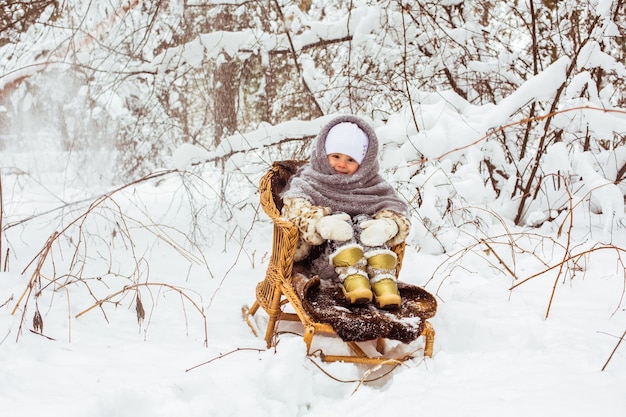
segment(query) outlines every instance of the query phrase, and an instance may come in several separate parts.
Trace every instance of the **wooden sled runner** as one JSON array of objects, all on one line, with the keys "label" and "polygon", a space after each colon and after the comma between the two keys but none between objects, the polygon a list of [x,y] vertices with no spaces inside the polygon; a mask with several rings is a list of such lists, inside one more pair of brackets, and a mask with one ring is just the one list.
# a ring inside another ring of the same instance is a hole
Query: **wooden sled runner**
[{"label": "wooden sled runner", "polygon": [[[408,357],[394,358],[385,356],[385,339],[394,339],[406,344],[420,337],[424,337],[424,356],[432,357],[435,333],[428,319],[435,315],[437,306],[436,301],[432,295],[420,287],[398,282],[398,286],[402,297],[402,305],[398,310],[390,311],[378,310],[373,305],[353,306],[346,304],[338,284],[319,279],[293,260],[300,233],[296,226],[280,217],[282,202],[278,196],[288,180],[305,161],[280,161],[274,163],[261,180],[259,189],[262,208],[274,222],[272,250],[265,278],[256,286],[256,299],[250,308],[242,307],[245,320],[256,335],[255,325],[251,321],[261,306],[269,317],[264,337],[268,348],[272,346],[280,321],[300,322],[304,330],[303,338],[307,348],[307,355],[314,355],[310,347],[315,334],[337,336],[350,347],[352,355],[329,355],[322,352],[320,356],[323,361],[329,362],[340,361],[356,363],[373,364],[402,361]],[[376,340],[377,355],[368,355],[357,342]],[[391,249],[398,255],[397,274],[400,270],[405,248],[403,243]],[[287,305],[291,306],[292,312],[285,312]]]}]

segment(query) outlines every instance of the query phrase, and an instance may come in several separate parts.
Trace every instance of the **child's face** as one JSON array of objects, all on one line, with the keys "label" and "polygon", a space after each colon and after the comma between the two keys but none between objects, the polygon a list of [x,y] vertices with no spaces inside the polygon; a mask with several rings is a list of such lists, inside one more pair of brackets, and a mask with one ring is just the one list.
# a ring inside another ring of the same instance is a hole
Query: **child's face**
[{"label": "child's face", "polygon": [[332,153],[327,155],[328,161],[330,166],[334,169],[336,173],[343,174],[353,174],[357,171],[359,167],[359,163],[351,157],[347,155],[339,153]]}]

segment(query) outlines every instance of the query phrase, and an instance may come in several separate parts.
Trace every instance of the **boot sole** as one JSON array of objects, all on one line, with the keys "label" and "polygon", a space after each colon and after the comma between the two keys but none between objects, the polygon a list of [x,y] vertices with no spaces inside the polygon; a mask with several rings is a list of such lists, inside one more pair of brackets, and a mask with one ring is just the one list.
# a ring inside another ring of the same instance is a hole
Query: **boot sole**
[{"label": "boot sole", "polygon": [[373,295],[371,291],[365,289],[359,290],[354,290],[348,293],[342,288],[346,301],[350,304],[364,304],[368,303],[372,301]]},{"label": "boot sole", "polygon": [[399,308],[401,304],[401,296],[393,294],[383,296],[379,297],[375,297],[375,303],[378,308],[390,310]]}]

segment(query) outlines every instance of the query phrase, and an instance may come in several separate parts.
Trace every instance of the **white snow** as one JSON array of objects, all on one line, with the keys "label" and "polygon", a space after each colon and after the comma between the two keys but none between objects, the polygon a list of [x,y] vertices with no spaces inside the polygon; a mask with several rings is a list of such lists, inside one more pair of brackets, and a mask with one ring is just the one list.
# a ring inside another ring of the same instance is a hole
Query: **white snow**
[{"label": "white snow", "polygon": [[173,164],[176,169],[183,171],[190,168],[191,165],[195,163],[201,163],[209,158],[209,152],[205,149],[198,146],[186,143],[177,148],[172,155],[173,159]]},{"label": "white snow", "polygon": [[[525,171],[532,167],[533,149],[509,165],[500,143],[487,135],[504,124],[519,121],[528,102],[552,99],[564,81],[571,58],[563,56],[496,104],[472,105],[452,91],[410,91],[415,104],[373,122],[380,139],[383,173],[412,205],[412,226],[400,279],[423,287],[438,297],[438,313],[431,321],[437,333],[433,358],[420,356],[421,340],[410,346],[418,355],[387,374],[370,366],[323,362],[306,356],[300,329],[291,327],[279,335],[276,347],[267,348],[262,337],[256,337],[242,318],[241,307],[253,304],[256,284],[263,279],[271,247],[272,225],[259,206],[257,182],[272,160],[282,157],[281,139],[312,138],[333,114],[309,121],[291,120],[275,126],[262,124],[254,131],[235,133],[210,150],[188,144],[177,147],[165,169],[140,182],[130,177],[124,187],[109,189],[116,157],[104,149],[61,149],[53,134],[30,135],[38,127],[26,122],[29,131],[7,133],[0,154],[2,203],[0,253],[0,410],[4,416],[86,417],[228,416],[309,417],[406,415],[487,417],[622,416],[626,409],[626,342],[618,343],[626,330],[624,186],[613,181],[626,160],[625,147],[614,149],[610,139],[625,131],[624,110],[610,107],[613,85],[595,86],[589,71],[600,66],[623,78],[625,67],[590,42],[576,63],[580,72],[569,85],[551,129],[563,129],[563,141],[552,143],[541,167],[541,186],[515,226],[517,171],[499,177],[499,196],[484,180],[484,160]],[[207,60],[247,50],[267,54],[278,46],[288,50],[286,35],[271,36],[248,29],[237,32],[213,32],[132,64],[128,71],[164,73],[181,68],[202,66]],[[352,16],[335,14],[323,21],[309,21],[295,13],[293,42],[296,51],[321,40],[331,41],[353,33],[366,47],[383,11],[379,7],[355,6]],[[0,56],[7,73],[0,77],[0,89],[45,67],[68,69],[68,64],[47,65],[49,50],[67,50],[48,39]],[[101,108],[117,118],[128,116],[123,100],[146,91],[110,91],[100,96]],[[304,77],[316,93],[328,86],[310,56],[300,54]],[[102,61],[102,71],[115,65],[115,54],[87,49],[72,57],[78,64]],[[589,133],[605,138],[606,149],[592,144],[593,157],[570,144]],[[476,71],[501,72],[506,80],[508,69],[492,60],[468,64]],[[14,98],[27,122],[32,96]],[[315,345],[326,350],[343,348],[338,341],[319,337]],[[606,19],[615,1],[598,0],[597,13]],[[153,138],[163,134],[165,124],[142,126]],[[263,335],[267,316],[259,310],[254,321]],[[592,103],[576,101],[585,86]],[[91,33],[98,16],[88,19],[85,33]],[[606,36],[619,32],[607,21]],[[210,160],[226,161],[220,168],[204,162]],[[454,35],[463,40],[469,34],[461,29]],[[62,27],[55,36],[71,39]],[[138,318],[138,295],[144,312]],[[37,311],[44,325],[33,322]],[[335,97],[322,95],[322,105]],[[104,1],[93,6],[108,10]]]},{"label": "white snow", "polygon": [[[8,229],[3,242],[10,247],[8,270],[0,274],[0,400],[5,414],[64,416],[238,416],[324,416],[423,413],[433,415],[500,416],[619,415],[626,405],[623,389],[626,382],[626,344],[619,347],[607,365],[607,361],[625,328],[624,281],[620,249],[591,249],[594,241],[579,241],[569,255],[581,254],[560,277],[556,274],[566,240],[550,233],[521,235],[521,228],[497,223],[490,227],[489,247],[479,243],[454,253],[438,254],[416,222],[401,274],[403,281],[423,286],[439,298],[439,313],[431,320],[437,333],[433,358],[416,357],[386,376],[366,383],[382,374],[362,365],[321,363],[319,358],[306,358],[303,338],[289,333],[280,334],[278,347],[267,349],[262,338],[254,336],[240,315],[242,305],[254,302],[255,286],[264,276],[272,230],[264,214],[258,222],[252,210],[233,211],[231,221],[209,208],[219,199],[216,172],[206,169],[204,186],[175,174],[113,194],[80,223],[65,230],[64,236],[52,250],[58,275],[73,254],[67,239],[80,240],[89,260],[68,273],[92,278],[79,283],[49,284],[52,263],[45,263],[42,295],[36,301],[44,322],[43,336],[31,332],[35,301],[31,295],[19,300],[35,270],[34,258],[58,224],[58,211]],[[5,225],[23,217],[48,197],[27,186],[17,195],[13,175],[4,174]],[[446,163],[413,179],[424,183],[424,217],[435,216],[436,195],[451,179]],[[192,145],[179,149],[173,159],[178,169],[191,168],[187,163],[206,156],[205,151]],[[560,160],[566,150],[554,145],[545,172],[568,168]],[[395,127],[380,126],[381,142],[398,142],[398,118],[394,118]],[[138,324],[134,291],[123,288],[137,283],[146,317]],[[88,209],[84,205],[67,211],[64,225]],[[625,243],[623,229],[613,227],[613,242],[621,248]],[[467,195],[479,179],[467,174],[461,187]],[[326,349],[341,348],[335,341],[319,338],[317,343]],[[99,308],[87,309],[118,291],[123,293]],[[462,234],[442,233],[440,239],[468,241]],[[251,186],[237,198],[257,200]],[[3,166],[9,166],[20,156],[3,154]],[[266,315],[259,311],[255,320],[263,333]],[[195,220],[199,228],[197,241],[189,231]],[[319,123],[300,122],[304,133]],[[204,203],[200,219],[191,216]],[[186,196],[198,192],[193,204]]]}]

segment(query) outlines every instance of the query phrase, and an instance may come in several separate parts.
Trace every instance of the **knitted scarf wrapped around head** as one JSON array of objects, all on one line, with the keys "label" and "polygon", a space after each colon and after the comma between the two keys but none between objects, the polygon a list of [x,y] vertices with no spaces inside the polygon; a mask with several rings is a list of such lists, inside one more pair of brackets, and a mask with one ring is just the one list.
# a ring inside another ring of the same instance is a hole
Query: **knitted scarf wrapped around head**
[{"label": "knitted scarf wrapped around head", "polygon": [[[335,212],[344,212],[352,216],[359,214],[366,214],[372,216],[381,210],[386,209],[407,216],[407,203],[399,198],[393,187],[382,178],[379,173],[378,152],[378,142],[375,132],[366,122],[354,116],[347,115],[335,118],[321,130],[314,144],[310,161],[301,167],[292,177],[281,198],[304,198],[317,206],[329,207]],[[336,123],[349,122],[356,124],[368,137],[369,141],[367,152],[357,171],[353,175],[338,174],[329,165],[325,149],[325,143],[329,131]]]}]

